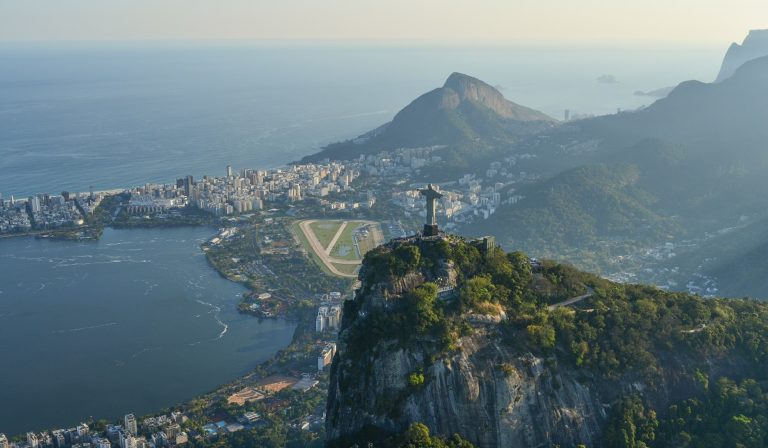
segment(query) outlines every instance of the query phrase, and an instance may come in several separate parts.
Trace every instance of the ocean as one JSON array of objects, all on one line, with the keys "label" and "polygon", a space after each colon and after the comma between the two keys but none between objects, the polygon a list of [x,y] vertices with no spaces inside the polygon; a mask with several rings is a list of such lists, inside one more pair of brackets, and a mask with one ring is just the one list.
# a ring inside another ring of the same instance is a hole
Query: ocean
[{"label": "ocean", "polygon": [[604,114],[648,105],[654,99],[633,95],[636,90],[646,91],[674,85],[686,79],[713,80],[726,47],[631,47],[457,47],[414,45],[359,45],[250,42],[221,42],[217,43],[134,43],[0,44],[0,190],[5,196],[110,189],[152,182],[170,182],[183,175],[222,175],[228,163],[237,168],[272,168],[298,159],[329,143],[356,136],[390,120],[396,112],[419,95],[441,85],[451,72],[458,71],[477,77],[501,89],[508,99],[561,118],[566,108],[573,114]]}]

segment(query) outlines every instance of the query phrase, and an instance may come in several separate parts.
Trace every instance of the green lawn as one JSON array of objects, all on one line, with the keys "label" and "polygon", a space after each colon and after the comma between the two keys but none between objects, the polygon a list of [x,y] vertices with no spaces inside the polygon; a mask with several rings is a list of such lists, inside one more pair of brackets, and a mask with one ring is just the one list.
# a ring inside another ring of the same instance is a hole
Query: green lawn
[{"label": "green lawn", "polygon": [[[332,250],[330,255],[335,258],[349,260],[360,260],[354,246],[353,233],[360,227],[364,225],[364,222],[360,221],[349,221],[341,236]],[[364,255],[365,251],[364,249],[361,255]]]},{"label": "green lawn", "polygon": [[335,267],[340,271],[346,274],[356,274],[358,269],[359,269],[360,265],[352,265],[338,264],[334,264]]},{"label": "green lawn", "polygon": [[323,248],[327,248],[341,225],[342,225],[343,221],[335,220],[323,220],[321,221],[317,221],[309,225],[309,227],[313,232]]},{"label": "green lawn", "polygon": [[360,247],[361,254],[365,255],[364,254],[369,251],[373,249],[377,246],[377,242],[374,236],[374,232],[370,230],[375,227],[381,236],[382,234],[382,230],[380,225],[377,224],[375,225],[368,226],[369,232],[367,237],[363,238],[358,238],[358,243]]},{"label": "green lawn", "polygon": [[334,276],[334,275],[325,265],[322,261],[317,255],[312,248],[309,242],[306,238],[299,225],[297,220],[291,224],[291,229],[298,239],[305,250],[310,256],[311,258],[320,269],[327,274]]}]

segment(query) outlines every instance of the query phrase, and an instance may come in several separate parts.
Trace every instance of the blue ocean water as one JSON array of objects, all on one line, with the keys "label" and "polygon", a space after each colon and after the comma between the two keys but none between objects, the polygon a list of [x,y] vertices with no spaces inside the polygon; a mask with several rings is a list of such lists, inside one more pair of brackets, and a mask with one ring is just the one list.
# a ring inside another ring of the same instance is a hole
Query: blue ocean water
[{"label": "blue ocean water", "polygon": [[0,193],[19,195],[116,188],[148,182],[167,182],[183,175],[222,174],[227,163],[240,168],[274,167],[295,160],[333,141],[353,137],[385,122],[416,96],[441,85],[452,71],[467,73],[499,87],[508,99],[539,109],[560,119],[566,107],[574,113],[604,114],[648,104],[653,99],[632,95],[637,90],[649,90],[672,85],[687,79],[710,80],[715,76],[724,48],[703,47],[687,48],[486,47],[452,47],[316,44],[224,43],[0,44]]}]

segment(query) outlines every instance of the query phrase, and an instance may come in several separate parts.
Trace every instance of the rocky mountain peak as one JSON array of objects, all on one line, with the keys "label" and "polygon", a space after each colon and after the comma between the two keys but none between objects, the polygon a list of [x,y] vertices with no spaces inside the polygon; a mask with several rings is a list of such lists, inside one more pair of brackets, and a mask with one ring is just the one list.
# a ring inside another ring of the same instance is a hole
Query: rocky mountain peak
[{"label": "rocky mountain peak", "polygon": [[768,29],[762,29],[760,30],[751,30],[748,35],[741,44],[736,43],[732,43],[725,56],[719,73],[715,82],[720,82],[732,76],[740,66],[751,60],[768,55]]},{"label": "rocky mountain peak", "polygon": [[490,109],[503,118],[521,121],[556,121],[550,117],[540,112],[506,100],[499,90],[481,80],[465,74],[454,72],[447,79],[442,88],[443,99],[443,106],[457,107],[463,101],[470,101]]}]

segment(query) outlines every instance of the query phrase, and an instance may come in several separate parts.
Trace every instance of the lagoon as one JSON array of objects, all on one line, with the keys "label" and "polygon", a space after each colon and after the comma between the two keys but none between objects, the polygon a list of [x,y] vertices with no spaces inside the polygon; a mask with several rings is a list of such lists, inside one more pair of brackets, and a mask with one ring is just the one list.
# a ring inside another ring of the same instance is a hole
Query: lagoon
[{"label": "lagoon", "polygon": [[115,419],[127,413],[142,415],[185,401],[242,375],[289,344],[295,326],[282,320],[261,321],[238,313],[235,308],[245,288],[223,278],[209,266],[199,245],[213,233],[213,228],[176,228],[172,229],[106,229],[102,239],[96,242],[74,242],[21,238],[0,240],[0,427],[0,432],[12,434],[51,427],[71,426],[88,417]]}]

